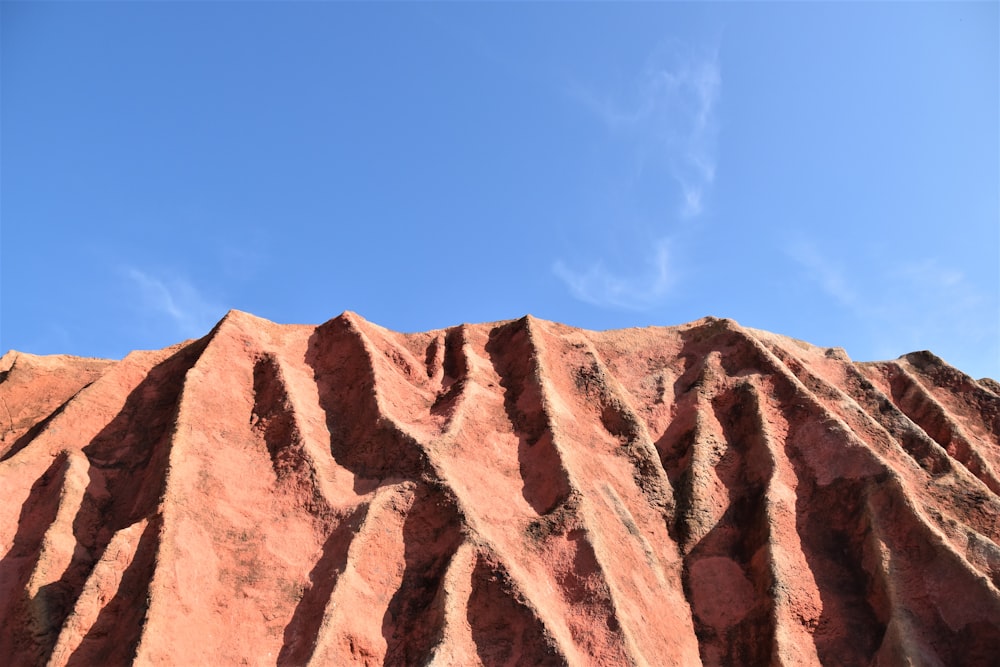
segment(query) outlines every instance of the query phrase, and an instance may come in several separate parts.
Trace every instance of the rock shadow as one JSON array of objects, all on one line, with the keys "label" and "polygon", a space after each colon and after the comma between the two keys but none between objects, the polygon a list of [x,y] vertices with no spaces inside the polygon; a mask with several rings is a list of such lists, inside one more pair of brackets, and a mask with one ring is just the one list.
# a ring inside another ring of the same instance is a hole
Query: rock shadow
[{"label": "rock shadow", "polygon": [[354,473],[354,492],[362,495],[373,491],[381,485],[406,480],[417,480],[430,474],[431,466],[423,449],[413,438],[402,432],[381,414],[376,393],[376,376],[363,341],[349,320],[342,315],[316,328],[309,340],[305,361],[312,370],[330,437],[331,454],[336,463]]},{"label": "rock shadow", "polygon": [[56,456],[50,465],[32,486],[20,512],[16,533],[10,549],[0,562],[0,590],[5,591],[4,599],[0,602],[0,627],[5,628],[0,634],[0,655],[6,655],[12,664],[31,664],[37,660],[26,649],[32,645],[26,607],[29,603],[25,590],[37,561],[46,532],[57,516],[61,491],[69,464],[67,452],[62,452]]},{"label": "rock shadow", "polygon": [[484,665],[512,665],[562,666],[568,664],[552,642],[547,640],[543,625],[531,609],[518,599],[515,588],[506,571],[499,565],[493,565],[480,555],[476,560],[472,573],[472,588],[466,612],[477,654]]},{"label": "rock shadow", "polygon": [[89,481],[73,523],[73,535],[77,544],[70,563],[59,579],[46,586],[46,616],[49,626],[45,640],[45,656],[51,651],[58,631],[73,608],[87,579],[115,533],[137,522],[154,516],[163,489],[170,450],[170,438],[176,418],[186,373],[196,361],[206,343],[204,339],[181,349],[153,367],[127,397],[121,410],[81,451],[87,456]]},{"label": "rock shadow", "polygon": [[486,351],[504,389],[504,406],[507,417],[518,440],[519,471],[523,481],[522,496],[540,516],[548,514],[565,502],[571,494],[571,487],[554,442],[548,415],[544,412],[536,352],[528,336],[526,319],[522,319],[499,326],[490,332]]},{"label": "rock shadow", "polygon": [[[724,450],[712,470],[726,489],[729,505],[712,528],[688,548],[682,571],[682,582],[686,598],[690,601],[700,653],[704,664],[769,665],[772,661],[776,628],[773,604],[774,581],[765,552],[772,538],[766,510],[766,490],[773,468],[767,460],[767,443],[756,421],[748,385],[738,385],[735,390],[726,390],[711,398],[711,407],[723,430]],[[682,473],[681,492],[689,497],[677,504],[690,510],[679,514],[678,533],[685,541],[698,531],[684,523],[698,518],[691,468]],[[702,446],[692,434],[690,447]],[[722,594],[726,603],[719,603]]]},{"label": "rock shadow", "polygon": [[384,665],[409,665],[426,664],[433,649],[440,640],[444,625],[444,592],[442,588],[445,572],[463,539],[460,517],[453,500],[440,489],[422,482],[417,488],[415,497],[404,521],[403,532],[405,566],[401,583],[389,603],[382,622],[382,632],[387,644]]},{"label": "rock shadow", "polygon": [[340,576],[346,568],[350,546],[370,507],[366,503],[357,507],[351,514],[344,518],[330,534],[323,546],[321,555],[309,575],[311,585],[305,591],[284,631],[283,642],[276,664],[280,667],[292,667],[306,664],[312,656],[316,646],[327,606]]},{"label": "rock shadow", "polygon": [[888,620],[875,610],[888,608],[874,574],[865,567],[865,555],[869,548],[871,528],[865,510],[869,487],[880,483],[886,476],[836,479],[822,486],[798,450],[809,447],[828,450],[828,456],[838,456],[830,449],[831,441],[818,442],[798,425],[822,423],[826,419],[806,405],[794,399],[794,390],[788,386],[779,398],[790,428],[782,449],[796,476],[795,525],[801,548],[820,595],[822,610],[812,633],[818,657],[823,664],[868,665],[874,658],[883,640]]},{"label": "rock shadow", "polygon": [[149,521],[140,537],[132,561],[123,572],[116,592],[103,608],[92,626],[67,662],[67,667],[87,667],[91,665],[124,665],[133,663],[143,629],[149,602],[148,596],[149,586],[152,579],[159,542],[159,532],[162,522],[158,516]]}]

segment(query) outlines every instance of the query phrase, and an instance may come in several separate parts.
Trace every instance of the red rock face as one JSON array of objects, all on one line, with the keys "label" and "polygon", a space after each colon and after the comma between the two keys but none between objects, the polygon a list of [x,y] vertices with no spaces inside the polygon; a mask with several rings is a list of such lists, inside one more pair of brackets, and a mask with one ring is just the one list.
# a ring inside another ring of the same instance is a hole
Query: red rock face
[{"label": "red rock face", "polygon": [[884,363],[851,363],[846,354],[710,318],[679,327],[590,332],[532,318],[415,334],[395,334],[348,313],[319,326],[282,326],[233,311],[204,339],[114,362],[8,353],[0,365],[0,662],[11,665],[370,665],[748,665],[995,665],[1000,647],[1000,386],[985,380],[978,383],[925,352]]}]

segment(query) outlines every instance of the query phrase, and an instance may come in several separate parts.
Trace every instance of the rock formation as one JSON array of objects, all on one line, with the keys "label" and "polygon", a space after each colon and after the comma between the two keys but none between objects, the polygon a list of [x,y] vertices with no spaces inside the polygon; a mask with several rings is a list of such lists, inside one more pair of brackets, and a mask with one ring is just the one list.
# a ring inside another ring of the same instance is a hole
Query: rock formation
[{"label": "rock formation", "polygon": [[991,380],[975,381],[925,351],[882,363],[853,363],[845,354],[711,317],[683,326],[593,332],[531,318],[414,334],[393,333],[348,312],[320,326],[279,325],[233,310],[205,338],[112,361],[8,352],[0,363],[0,660],[9,665],[698,665],[988,665],[1000,654],[1000,386]]}]

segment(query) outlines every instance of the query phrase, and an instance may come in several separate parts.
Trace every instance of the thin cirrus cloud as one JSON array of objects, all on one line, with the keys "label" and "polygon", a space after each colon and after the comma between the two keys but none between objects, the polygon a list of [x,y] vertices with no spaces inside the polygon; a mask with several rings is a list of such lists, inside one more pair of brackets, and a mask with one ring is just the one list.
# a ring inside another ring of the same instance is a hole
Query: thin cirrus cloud
[{"label": "thin cirrus cloud", "polygon": [[140,299],[136,303],[136,309],[145,316],[154,316],[167,319],[173,326],[178,334],[189,337],[201,336],[212,327],[224,312],[224,309],[206,299],[188,280],[179,277],[161,278],[134,267],[129,266],[122,269],[123,274],[134,289]]},{"label": "thin cirrus cloud", "polygon": [[686,219],[703,213],[705,195],[714,181],[716,172],[717,132],[716,112],[721,90],[721,75],[717,51],[696,58],[690,51],[671,43],[656,51],[638,85],[638,97],[631,105],[609,98],[600,99],[587,92],[580,93],[584,102],[620,140],[631,143],[638,150],[644,151],[652,144],[655,152],[649,158],[651,162],[665,164],[679,193],[677,212]]},{"label": "thin cirrus cloud", "polygon": [[607,270],[603,263],[599,260],[583,271],[572,270],[561,260],[556,262],[553,268],[554,273],[565,282],[573,296],[582,301],[601,306],[609,306],[637,310],[644,310],[656,305],[668,294],[674,280],[670,267],[668,241],[662,240],[658,243],[653,255],[647,263],[646,272],[633,276],[625,277]]},{"label": "thin cirrus cloud", "polygon": [[[636,255],[645,255],[645,270],[637,273],[609,268],[605,259],[598,257],[582,268],[572,267],[561,259],[554,263],[553,272],[568,288],[575,298],[593,305],[645,310],[656,306],[666,300],[677,280],[666,249],[677,242],[663,229],[668,222],[691,221],[703,214],[708,193],[716,175],[717,109],[721,88],[721,76],[717,51],[696,56],[689,50],[671,43],[655,52],[635,87],[634,98],[624,101],[577,90],[577,94],[587,108],[599,118],[615,142],[625,147],[638,161],[633,191],[650,190],[662,193],[667,206],[653,226],[654,232],[625,230],[624,236],[632,235],[637,239],[657,238],[650,251],[649,244],[636,241]],[[619,233],[623,230],[609,226],[602,231]]]},{"label": "thin cirrus cloud", "polygon": [[[806,279],[817,285],[825,295],[858,317],[879,319],[908,321],[911,326],[928,314],[946,310],[953,316],[963,315],[962,320],[982,307],[983,297],[968,281],[962,271],[943,265],[939,260],[932,258],[899,261],[881,270],[849,271],[847,266],[820,251],[814,242],[800,241],[785,247],[785,254],[797,264]],[[862,282],[877,285],[877,289],[864,290],[848,277],[853,274],[860,277]]]},{"label": "thin cirrus cloud", "polygon": [[801,240],[786,247],[785,254],[797,264],[804,271],[807,278],[818,285],[825,294],[841,305],[852,309],[858,307],[858,296],[847,279],[846,274],[841,266],[820,252],[814,243]]},{"label": "thin cirrus cloud", "polygon": [[998,327],[994,315],[996,304],[960,270],[947,265],[937,258],[905,259],[886,266],[861,269],[847,264],[821,251],[814,242],[800,241],[785,248],[785,254],[798,266],[803,278],[817,286],[829,301],[839,306],[850,319],[867,332],[867,351],[860,352],[867,358],[890,358],[915,349],[933,349],[943,355],[950,363],[978,365],[986,369],[996,364]]}]

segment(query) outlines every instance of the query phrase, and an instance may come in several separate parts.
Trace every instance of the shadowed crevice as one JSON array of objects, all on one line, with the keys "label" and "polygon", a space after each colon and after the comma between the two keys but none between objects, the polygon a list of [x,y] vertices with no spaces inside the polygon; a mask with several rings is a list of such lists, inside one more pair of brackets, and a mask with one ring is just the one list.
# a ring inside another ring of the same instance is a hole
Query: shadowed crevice
[{"label": "shadowed crevice", "polygon": [[767,510],[767,487],[775,472],[765,434],[760,424],[752,387],[744,382],[713,395],[708,403],[722,430],[724,446],[712,468],[726,489],[728,505],[715,525],[699,540],[688,547],[682,576],[685,594],[690,603],[702,660],[707,664],[764,665],[771,663],[778,629],[773,597],[775,583],[768,550],[772,537]]},{"label": "shadowed crevice", "polygon": [[0,654],[8,657],[12,665],[34,663],[37,659],[33,640],[29,633],[30,624],[26,620],[31,616],[28,607],[33,602],[27,598],[26,588],[39,557],[47,529],[55,520],[58,513],[61,492],[69,465],[68,454],[62,451],[33,485],[22,507],[12,545],[10,549],[0,562],[0,589],[4,593],[0,598]]},{"label": "shadowed crevice", "polygon": [[363,503],[339,523],[330,534],[323,546],[321,555],[309,575],[310,585],[304,592],[283,634],[283,644],[276,662],[279,667],[292,667],[306,664],[313,654],[321,631],[326,609],[340,576],[346,569],[350,546],[370,507],[368,503]]},{"label": "shadowed crevice", "polygon": [[467,384],[469,371],[469,362],[466,351],[467,335],[464,325],[448,329],[445,335],[442,363],[442,374],[441,389],[430,409],[431,414],[446,419],[441,430],[445,431],[453,420]]},{"label": "shadowed crevice", "polygon": [[96,620],[69,659],[66,667],[87,667],[91,665],[129,665],[134,659],[144,626],[149,602],[148,596],[149,586],[153,576],[159,544],[159,532],[163,521],[157,516],[148,522],[141,535],[131,562],[123,572],[116,593],[103,607]]},{"label": "shadowed crevice", "polygon": [[529,336],[527,319],[521,319],[494,328],[490,333],[486,349],[504,392],[504,407],[511,426],[518,439],[519,470],[523,481],[522,495],[539,516],[547,514],[567,500],[572,490],[559,453],[554,443],[550,418],[545,412],[537,348]]},{"label": "shadowed crevice", "polygon": [[492,563],[480,554],[472,572],[472,588],[466,611],[466,615],[479,658],[484,665],[513,665],[562,666],[568,663],[551,638],[547,636],[541,620],[519,597],[510,576],[501,565]]},{"label": "shadowed crevice", "polygon": [[76,544],[71,561],[59,579],[45,586],[44,617],[48,619],[50,629],[40,641],[45,657],[52,651],[59,630],[74,607],[85,583],[115,533],[155,514],[163,489],[170,448],[170,439],[186,374],[202,352],[207,341],[203,339],[181,349],[149,370],[144,378],[127,397],[121,410],[82,450],[88,460],[89,481],[73,522],[73,534]]},{"label": "shadowed crevice", "polygon": [[414,665],[426,663],[435,647],[440,641],[444,623],[444,594],[442,587],[447,568],[463,540],[461,518],[453,500],[442,490],[425,483],[419,485],[414,500],[407,513],[403,526],[404,559],[405,567],[401,583],[389,603],[382,620],[382,633],[387,643],[384,665]]},{"label": "shadowed crevice", "polygon": [[1000,496],[1000,482],[973,444],[962,433],[960,428],[927,389],[898,364],[886,365],[893,402],[902,414],[931,438],[947,453],[987,486],[993,494]]},{"label": "shadowed crevice", "polygon": [[442,588],[445,573],[463,539],[460,516],[453,500],[441,490],[425,483],[417,487],[416,495],[403,523],[404,563],[403,578],[382,619],[382,635],[386,641],[385,665],[410,665],[425,664],[434,648],[440,641],[444,623],[444,592]]},{"label": "shadowed crevice", "polygon": [[305,361],[312,369],[330,435],[331,453],[336,463],[350,470],[355,476],[354,491],[360,495],[372,491],[387,480],[416,480],[431,476],[431,465],[420,445],[410,436],[400,431],[379,409],[374,366],[362,336],[348,315],[342,315],[318,327],[310,337]]},{"label": "shadowed crevice", "polygon": [[253,430],[260,434],[267,448],[278,485],[293,494],[310,515],[323,521],[329,520],[332,510],[319,485],[313,461],[306,449],[296,418],[295,411],[281,364],[273,354],[266,354],[255,362],[253,374],[254,403],[251,415]]},{"label": "shadowed crevice", "polygon": [[[886,632],[888,619],[878,613],[879,595],[875,574],[865,565],[865,554],[869,544],[871,527],[867,521],[865,507],[869,485],[882,479],[881,475],[838,479],[821,484],[802,453],[809,448],[824,451],[829,456],[838,456],[831,448],[834,441],[827,437],[821,442],[816,439],[817,430],[809,426],[828,421],[826,414],[818,411],[814,401],[802,401],[797,398],[799,391],[787,380],[779,380],[779,404],[789,428],[784,445],[784,453],[791,465],[796,478],[795,508],[796,518],[795,529],[800,541],[800,546],[822,600],[822,610],[812,634],[818,657],[823,664],[833,661],[847,665],[868,665],[875,656]],[[838,442],[845,456],[854,456],[845,437]]]},{"label": "shadowed crevice", "polygon": [[255,362],[253,372],[254,405],[252,410],[253,428],[262,433],[275,473],[279,479],[298,472],[302,465],[301,436],[295,423],[292,406],[279,363],[273,355],[266,354]]}]

